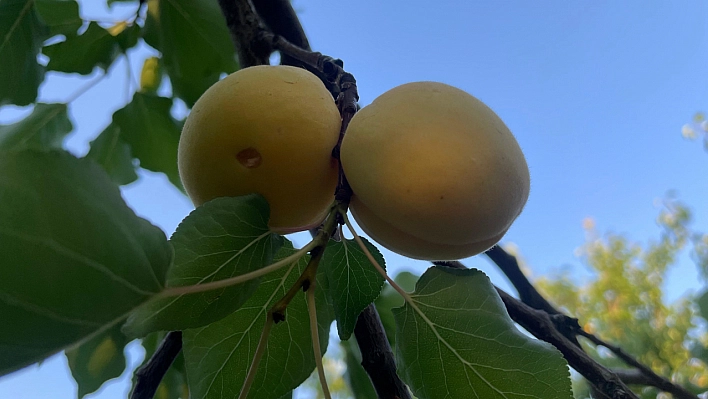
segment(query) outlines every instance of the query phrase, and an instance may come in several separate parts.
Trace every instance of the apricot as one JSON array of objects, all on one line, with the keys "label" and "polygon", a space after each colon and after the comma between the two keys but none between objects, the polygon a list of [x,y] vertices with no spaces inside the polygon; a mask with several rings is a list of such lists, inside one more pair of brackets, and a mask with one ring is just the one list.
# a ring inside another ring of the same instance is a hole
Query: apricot
[{"label": "apricot", "polygon": [[338,140],[341,123],[341,118],[332,96],[317,77],[304,69],[287,66],[256,66],[239,70],[211,86],[195,104],[184,125],[179,144],[178,161],[180,177],[187,193],[196,207],[217,197],[233,197],[254,193],[262,194],[269,203],[271,212],[269,226],[275,232],[286,233],[308,229],[321,222],[333,200],[338,178],[338,163],[330,154]]},{"label": "apricot", "polygon": [[433,82],[417,82],[399,86],[383,94],[358,112],[351,121],[341,146],[341,164],[354,193],[350,207],[353,217],[364,231],[382,246],[410,258],[430,260],[448,260],[464,258],[485,251],[500,240],[523,209],[529,195],[530,177],[526,160],[515,138],[500,118],[486,105],[466,92],[445,84]]}]

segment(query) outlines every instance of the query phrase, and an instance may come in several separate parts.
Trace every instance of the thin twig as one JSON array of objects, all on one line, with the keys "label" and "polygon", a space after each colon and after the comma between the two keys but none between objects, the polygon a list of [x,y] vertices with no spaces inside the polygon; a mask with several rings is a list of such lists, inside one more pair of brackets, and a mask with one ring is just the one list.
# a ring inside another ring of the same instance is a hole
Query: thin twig
[{"label": "thin twig", "polygon": [[498,293],[504,303],[511,318],[537,338],[553,345],[561,352],[571,367],[580,373],[592,384],[609,397],[615,399],[638,399],[638,396],[627,387],[615,373],[598,363],[593,359],[578,346],[558,331],[554,323],[547,312],[530,307],[503,291],[497,288]]},{"label": "thin twig", "polygon": [[270,331],[274,323],[274,321],[272,313],[268,312],[265,324],[264,324],[255,353],[250,366],[239,395],[237,399],[246,399],[258,370],[258,366],[267,347],[267,343]]},{"label": "thin twig", "polygon": [[325,399],[331,399],[331,395],[327,384],[325,372],[322,360],[323,355],[320,347],[316,305],[315,297],[316,279],[313,279],[308,288],[306,294],[306,299],[310,324],[311,338],[313,346],[313,354],[320,383]]},{"label": "thin twig", "polygon": [[[618,346],[608,343],[596,336],[578,328],[577,334],[586,338],[596,345],[603,346],[608,349],[627,364],[636,368],[637,371],[643,375],[643,385],[653,386],[671,394],[677,399],[696,399],[697,396],[681,386],[672,383],[667,379],[657,374],[648,367],[637,360]],[[623,381],[627,382],[624,378]]]},{"label": "thin twig", "polygon": [[136,382],[133,391],[131,395],[131,399],[151,399],[153,398],[162,379],[182,348],[182,331],[174,331],[167,334],[157,349],[145,365],[142,366],[136,373]]},{"label": "thin twig", "polygon": [[582,335],[592,342],[605,347],[614,353],[628,365],[634,367],[646,376],[644,385],[652,386],[673,394],[678,399],[695,399],[696,395],[682,387],[655,373],[648,367],[635,359],[619,347],[608,343],[582,329],[576,319],[563,314],[552,306],[536,289],[522,272],[515,257],[509,254],[497,245],[485,253],[504,273],[518,292],[522,302],[533,308],[546,311],[560,332],[567,338],[580,347],[575,335]]}]

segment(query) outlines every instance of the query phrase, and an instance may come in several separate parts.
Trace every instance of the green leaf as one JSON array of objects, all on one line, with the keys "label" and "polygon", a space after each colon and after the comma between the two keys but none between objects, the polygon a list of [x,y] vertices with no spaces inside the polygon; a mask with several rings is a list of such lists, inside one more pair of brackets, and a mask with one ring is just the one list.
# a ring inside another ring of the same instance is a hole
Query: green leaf
[{"label": "green leaf", "polygon": [[73,376],[78,385],[78,397],[80,398],[99,389],[103,383],[111,379],[119,377],[126,368],[126,360],[123,352],[128,340],[120,331],[120,324],[95,336],[78,347],[66,351],[66,356]]},{"label": "green leaf", "polygon": [[[188,286],[225,279],[251,272],[269,264],[281,243],[281,236],[271,233],[268,227],[269,208],[264,198],[257,194],[233,198],[217,198],[196,209],[180,224],[171,239],[175,252],[175,263],[168,273],[167,282],[168,287]],[[124,329],[130,336],[143,336],[151,332],[161,330],[181,330],[203,326],[221,319],[238,309],[255,291],[261,279],[255,279],[234,286],[205,292],[158,299],[144,306],[129,317]]]},{"label": "green leaf", "polygon": [[0,106],[7,104],[15,104],[21,106],[28,105],[36,100],[39,85],[44,79],[45,68],[37,63],[37,57],[49,30],[40,20],[33,5],[34,0],[3,0],[0,4],[0,54],[0,96]]},{"label": "green leaf", "polygon": [[[183,352],[180,352],[168,369],[161,381],[156,391],[154,399],[189,399],[189,390],[187,384],[187,378],[185,372]],[[133,388],[134,390],[136,379],[136,374],[139,369],[147,363],[165,337],[166,332],[156,332],[150,334],[140,341],[145,350],[145,357],[142,363],[135,370],[132,379]]]},{"label": "green leaf", "polygon": [[141,34],[141,27],[134,23],[130,24],[126,21],[122,21],[107,29],[110,34],[116,37],[116,40],[121,51],[124,53],[129,49],[136,46]]},{"label": "green leaf", "polygon": [[49,35],[52,36],[61,34],[68,36],[75,36],[78,30],[82,26],[83,22],[80,16],[78,3],[74,0],[35,0],[35,6],[40,18],[49,29]]},{"label": "green leaf", "polygon": [[141,93],[135,93],[131,102],[121,109],[115,112],[113,116],[113,124],[121,130],[121,139],[131,146],[131,154],[139,160],[141,167],[152,171],[165,173],[172,184],[182,189],[177,163],[177,151],[181,132],[177,122],[170,114],[172,99]]},{"label": "green leaf", "polygon": [[[376,393],[370,380],[368,375],[361,364],[362,359],[360,351],[354,338],[347,341],[341,341],[341,345],[344,351],[345,361],[347,365],[345,373],[345,377],[356,399],[366,399],[376,397]],[[396,327],[392,309],[403,305],[404,301],[400,294],[393,289],[389,284],[385,284],[384,288],[374,302],[388,340],[391,347],[395,347],[395,335]],[[407,292],[413,292],[418,277],[409,272],[401,272],[394,277],[394,281]]]},{"label": "green leaf", "polygon": [[0,246],[2,253],[0,272],[0,318],[3,326],[0,330],[0,375],[16,370],[111,328],[126,318],[128,313],[162,290],[167,270],[172,260],[172,252],[162,231],[138,216],[124,203],[119,190],[100,167],[85,159],[77,159],[64,152],[45,153],[25,151],[0,153]]},{"label": "green leaf", "polygon": [[115,183],[121,185],[125,185],[136,181],[138,177],[135,170],[130,150],[130,146],[121,139],[120,128],[114,124],[110,124],[91,144],[90,150],[86,157],[93,160],[103,167]]},{"label": "green leaf", "polygon": [[[248,371],[264,325],[269,308],[282,298],[306,267],[309,255],[290,265],[266,275],[255,293],[242,308],[220,321],[199,329],[185,331],[183,340],[186,365],[193,397],[208,399],[212,398],[237,397]],[[286,320],[272,327],[267,346],[249,394],[248,399],[270,399],[285,395],[308,378],[315,367],[306,301],[304,293],[298,293],[287,307]],[[321,267],[318,273],[316,289],[317,318],[319,327],[318,334],[322,351],[326,350],[333,313],[324,291],[327,283]],[[286,242],[274,259],[283,259],[295,252],[290,242]]]},{"label": "green leaf", "polygon": [[517,330],[489,279],[480,270],[463,270],[441,267],[432,267],[425,272],[416,285],[416,291],[411,296],[413,303],[394,310],[397,325],[396,344],[399,374],[418,398],[425,399],[474,397],[478,398],[573,399],[568,366],[558,350],[547,343],[532,339]]},{"label": "green leaf", "polygon": [[63,140],[66,135],[72,131],[73,127],[67,113],[67,108],[66,104],[50,104],[38,103],[34,108],[32,113],[21,121],[10,125],[0,125],[0,150],[9,151],[14,151],[28,149],[42,150],[61,149]]},{"label": "green leaf", "polygon": [[67,73],[78,73],[84,75],[90,74],[96,65],[106,71],[119,54],[119,47],[117,38],[108,31],[100,26],[95,22],[91,22],[83,34],[76,36],[69,36],[65,41],[47,46],[42,49],[43,53],[50,58],[47,69]]},{"label": "green leaf", "polygon": [[[388,284],[386,284],[378,298],[374,302],[391,347],[395,347],[395,337],[396,325],[393,313],[393,309],[404,305],[404,300],[399,293]],[[400,272],[393,280],[403,289],[408,292],[413,292],[417,281],[419,277],[409,272]]]},{"label": "green leaf", "polygon": [[343,350],[346,365],[345,378],[350,388],[355,399],[363,399],[376,398],[377,394],[366,371],[361,364],[362,359],[360,351],[354,338],[347,341],[341,341],[340,345]]},{"label": "green leaf", "polygon": [[165,70],[171,81],[174,94],[182,99],[191,107],[206,89],[216,82],[222,73],[231,73],[238,68],[233,44],[223,16],[216,0],[148,0],[148,11],[143,36],[148,44],[161,52]]},{"label": "green leaf", "polygon": [[[360,313],[379,296],[384,283],[384,278],[380,275],[354,240],[345,240],[338,242],[331,240],[328,245],[323,255],[322,266],[325,270],[328,281],[328,295],[332,297],[337,323],[338,333],[341,340],[347,340],[353,332],[357,320]],[[379,264],[385,268],[384,258],[375,246],[363,238],[366,246]]]}]

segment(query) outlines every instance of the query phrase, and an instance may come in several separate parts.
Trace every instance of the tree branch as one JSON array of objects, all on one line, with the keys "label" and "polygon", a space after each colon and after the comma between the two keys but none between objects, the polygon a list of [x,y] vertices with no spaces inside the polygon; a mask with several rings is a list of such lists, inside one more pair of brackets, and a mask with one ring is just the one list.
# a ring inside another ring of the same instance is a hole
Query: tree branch
[{"label": "tree branch", "polygon": [[[586,338],[596,345],[603,346],[608,349],[627,364],[635,368],[635,370],[622,370],[623,375],[630,379],[629,371],[636,373],[640,373],[643,377],[641,378],[637,377],[632,380],[641,382],[630,382],[633,384],[649,385],[670,393],[677,399],[696,399],[697,396],[681,386],[674,384],[664,377],[657,374],[648,367],[637,360],[618,346],[608,343],[592,334],[588,333],[581,329],[578,329],[577,334]],[[621,375],[622,380],[626,381]]]},{"label": "tree branch", "polygon": [[[510,318],[523,327],[537,338],[552,344],[561,352],[571,367],[580,373],[594,386],[604,394],[613,399],[639,399],[613,372],[598,363],[582,350],[579,344],[570,340],[558,330],[556,323],[547,311],[534,308],[516,299],[497,287],[495,287],[505,305]],[[433,262],[437,264],[457,268],[468,268],[458,260],[450,262]],[[514,259],[517,269],[518,265]]]},{"label": "tree branch", "polygon": [[523,327],[537,338],[552,344],[563,354],[570,366],[581,374],[593,385],[609,397],[615,399],[638,399],[638,396],[629,389],[616,374],[598,363],[587,354],[581,348],[558,331],[553,321],[548,313],[542,310],[535,309],[514,298],[502,290],[496,289],[505,305],[510,316],[514,321]]},{"label": "tree branch", "polygon": [[[275,34],[284,37],[287,41],[300,48],[307,50],[311,50],[308,40],[297,16],[289,0],[252,0],[256,11],[269,30]],[[286,54],[281,54],[281,64],[287,65],[300,66],[299,61]]]},{"label": "tree branch", "polygon": [[162,379],[182,348],[182,331],[173,331],[168,333],[146,364],[141,367],[136,373],[136,382],[133,391],[131,395],[131,399],[151,399],[153,398]]},{"label": "tree branch", "polygon": [[374,305],[370,304],[359,316],[354,330],[356,341],[362,354],[362,360],[361,364],[367,373],[380,399],[410,399],[411,397],[408,389],[397,374],[395,360],[390,346],[377,311]]},{"label": "tree branch", "polygon": [[536,289],[522,272],[515,257],[509,254],[498,245],[496,245],[484,253],[488,257],[500,268],[518,292],[520,300],[524,303],[536,309],[543,310],[550,314],[559,314],[560,312],[551,305]]},{"label": "tree branch", "polygon": [[224,16],[238,55],[240,66],[242,68],[258,65],[264,65],[269,64],[270,55],[272,52],[268,42],[263,39],[263,33],[267,32],[265,27],[254,10],[250,0],[217,0]]}]

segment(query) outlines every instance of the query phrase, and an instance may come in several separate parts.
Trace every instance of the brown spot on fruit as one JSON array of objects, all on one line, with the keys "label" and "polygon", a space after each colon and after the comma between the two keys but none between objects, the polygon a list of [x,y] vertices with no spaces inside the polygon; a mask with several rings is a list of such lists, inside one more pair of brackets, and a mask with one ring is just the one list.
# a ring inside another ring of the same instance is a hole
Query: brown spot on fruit
[{"label": "brown spot on fruit", "polygon": [[241,164],[245,167],[251,169],[249,168],[254,168],[258,167],[262,163],[262,159],[261,155],[255,148],[249,147],[239,152],[236,157]]}]

